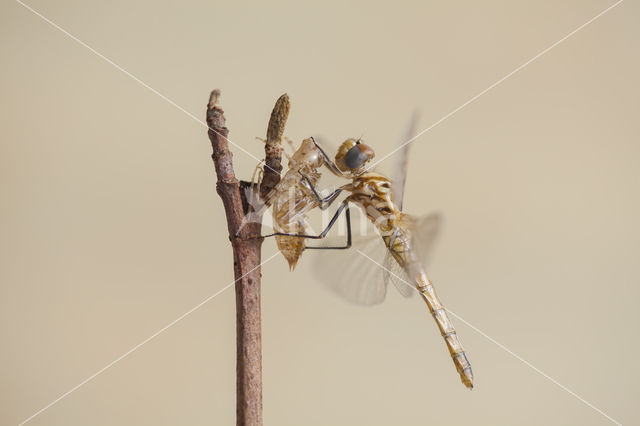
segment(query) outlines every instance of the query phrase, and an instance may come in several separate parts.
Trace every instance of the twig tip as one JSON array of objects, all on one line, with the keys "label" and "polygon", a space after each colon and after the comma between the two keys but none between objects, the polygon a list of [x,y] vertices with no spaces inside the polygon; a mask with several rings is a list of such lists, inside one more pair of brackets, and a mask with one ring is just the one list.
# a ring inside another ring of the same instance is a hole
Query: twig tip
[{"label": "twig tip", "polygon": [[208,106],[210,109],[218,105],[218,103],[221,93],[220,89],[215,89],[211,92],[210,96]]}]

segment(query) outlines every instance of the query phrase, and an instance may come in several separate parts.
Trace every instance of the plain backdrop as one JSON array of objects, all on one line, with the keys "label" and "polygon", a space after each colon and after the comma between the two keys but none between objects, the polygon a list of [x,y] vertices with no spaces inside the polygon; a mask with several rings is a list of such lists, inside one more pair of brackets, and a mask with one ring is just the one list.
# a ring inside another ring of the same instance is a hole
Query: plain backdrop
[{"label": "plain backdrop", "polygon": [[[233,148],[237,177],[249,178],[263,152],[262,143],[270,110],[278,96],[287,91],[293,105],[286,134],[295,141],[314,134],[336,143],[349,136],[362,136],[382,156],[394,148],[413,109],[421,110],[419,129],[427,128],[614,3],[610,1],[366,2],[262,3],[198,1],[29,1],[28,5],[122,68],[126,74],[13,0],[0,5],[1,101],[0,206],[0,424],[18,424],[231,282],[232,259],[222,206],[217,194],[208,138],[202,122],[209,90],[220,87],[231,139],[255,157]],[[476,388],[470,392],[461,385],[424,303],[390,292],[387,302],[368,308],[347,304],[325,288],[306,252],[293,274],[280,255],[263,266],[264,421],[266,425],[605,425],[613,423],[580,397],[624,425],[638,424],[639,247],[640,64],[638,3],[625,1],[428,131],[412,144],[404,208],[418,215],[439,210],[445,222],[429,271],[446,306],[465,320],[453,318],[476,374]],[[233,289],[216,297],[31,420],[28,425],[219,425],[235,423],[235,334]],[[271,240],[264,245],[264,259],[276,252]]]}]

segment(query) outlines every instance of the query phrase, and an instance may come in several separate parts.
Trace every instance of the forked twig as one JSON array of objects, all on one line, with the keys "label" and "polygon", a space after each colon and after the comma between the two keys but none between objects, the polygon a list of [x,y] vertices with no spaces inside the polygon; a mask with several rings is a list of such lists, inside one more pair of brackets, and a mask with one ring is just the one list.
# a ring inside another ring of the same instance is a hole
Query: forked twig
[{"label": "forked twig", "polygon": [[[219,104],[220,90],[214,90],[211,94],[207,108],[208,134],[212,144],[213,152],[212,156],[217,176],[217,192],[221,198],[225,209],[229,234],[233,250],[236,302],[237,360],[237,399],[236,403],[237,425],[247,425],[258,426],[262,425],[262,376],[261,353],[261,307],[260,303],[261,269],[261,250],[262,240],[260,236],[261,221],[251,221],[243,224],[243,220],[250,207],[245,197],[244,189],[249,185],[245,182],[238,182],[233,169],[232,155],[228,147],[228,130],[224,113]],[[289,111],[289,100],[285,93],[276,103],[268,126],[265,165],[265,176],[261,189],[266,195],[280,179],[281,161],[280,141]]]}]

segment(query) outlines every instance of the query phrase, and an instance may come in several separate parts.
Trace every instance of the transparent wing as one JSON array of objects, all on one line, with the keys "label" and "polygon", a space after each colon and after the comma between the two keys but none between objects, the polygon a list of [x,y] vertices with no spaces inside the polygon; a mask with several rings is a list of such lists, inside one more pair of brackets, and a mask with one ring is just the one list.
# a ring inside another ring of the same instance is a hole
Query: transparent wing
[{"label": "transparent wing", "polygon": [[405,132],[402,137],[399,143],[399,150],[395,154],[395,161],[392,178],[392,192],[396,203],[401,211],[402,209],[405,185],[409,159],[409,149],[412,144],[408,143],[415,135],[419,116],[418,112],[414,111],[410,119]]},{"label": "transparent wing", "polygon": [[[392,180],[392,192],[398,207],[402,210],[403,201],[409,158],[409,141],[415,136],[419,115],[417,109],[411,116],[405,132],[399,142],[399,150],[396,154]],[[396,262],[391,254],[387,252],[384,263],[385,269],[383,276],[386,283],[391,282],[398,290],[403,297],[411,297],[415,292],[411,281],[403,268]]]},{"label": "transparent wing", "polygon": [[417,260],[423,264],[423,266],[427,266],[431,258],[433,248],[436,242],[442,227],[442,214],[435,212],[416,218],[410,217],[412,224],[412,249],[415,250]]},{"label": "transparent wing", "polygon": [[[315,276],[327,287],[343,299],[352,303],[363,305],[372,305],[381,303],[386,297],[386,283],[383,276],[383,269],[372,263],[372,259],[379,265],[383,265],[387,250],[381,237],[369,227],[365,235],[359,232],[358,221],[354,221],[352,228],[354,232],[351,248],[342,250],[305,250],[305,257],[312,262]],[[308,245],[335,246],[344,245],[346,241],[346,234],[336,237],[328,237],[318,243],[309,241]]]},{"label": "transparent wing", "polygon": [[[365,218],[352,220],[353,239],[351,248],[342,250],[305,250],[305,258],[313,264],[314,274],[327,288],[349,302],[364,305],[380,304],[385,298],[387,285],[391,282],[404,297],[409,297],[415,292],[412,281],[389,253],[381,238]],[[416,260],[427,266],[442,221],[440,213],[433,213],[419,218],[407,217],[412,233],[412,248],[416,253]],[[343,246],[346,241],[346,234],[342,228],[342,232],[329,232],[340,236],[329,237],[319,241],[308,241],[308,245],[333,246]],[[364,228],[359,227],[362,221],[366,222]],[[367,230],[364,235],[360,230]],[[338,230],[341,224],[337,224]]]},{"label": "transparent wing", "polygon": [[[416,258],[425,268],[430,259],[432,249],[436,241],[441,223],[441,215],[437,213],[433,213],[416,219],[408,216],[407,221],[411,223],[412,233],[412,247],[416,254]],[[396,262],[391,253],[387,251],[384,262],[384,269],[383,276],[385,283],[394,285],[403,297],[410,297],[416,292],[413,281],[407,274],[403,268]]]},{"label": "transparent wing", "polygon": [[387,251],[384,262],[383,279],[386,284],[392,283],[403,297],[411,297],[416,291],[411,280],[405,271],[395,260],[389,251]]}]

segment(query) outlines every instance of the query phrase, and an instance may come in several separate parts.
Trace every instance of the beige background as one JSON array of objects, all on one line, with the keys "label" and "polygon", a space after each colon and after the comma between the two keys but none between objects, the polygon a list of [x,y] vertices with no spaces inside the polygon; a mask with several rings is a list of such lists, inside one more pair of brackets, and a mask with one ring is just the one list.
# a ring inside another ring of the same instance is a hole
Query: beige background
[{"label": "beige background", "polygon": [[[1,279],[0,424],[17,424],[233,280],[222,203],[215,193],[209,143],[203,126],[13,1],[0,5],[1,55]],[[437,209],[444,214],[445,226],[429,272],[448,308],[624,425],[639,424],[637,407],[640,250],[638,148],[640,97],[639,5],[627,0],[417,140],[413,145],[405,209],[420,215]],[[278,95],[287,91],[294,103],[286,134],[294,139],[323,134],[331,142],[362,134],[381,156],[393,149],[412,109],[421,109],[424,129],[609,6],[612,1],[351,3],[247,5],[242,3],[129,1],[29,1],[29,5],[201,119],[209,90],[220,86],[232,139],[259,157],[269,111]],[[424,425],[604,425],[613,423],[465,324],[455,321],[476,373],[476,389],[469,393],[459,382],[424,304],[392,294],[386,303],[369,309],[350,305],[333,296],[314,276],[311,257],[305,256],[293,274],[280,256],[263,267],[264,415],[266,425]],[[206,425],[234,423],[235,375],[234,294],[230,289],[32,420],[29,425]],[[249,178],[257,161],[236,149],[234,160],[239,177]],[[264,247],[264,258],[275,252],[273,240]]]}]

